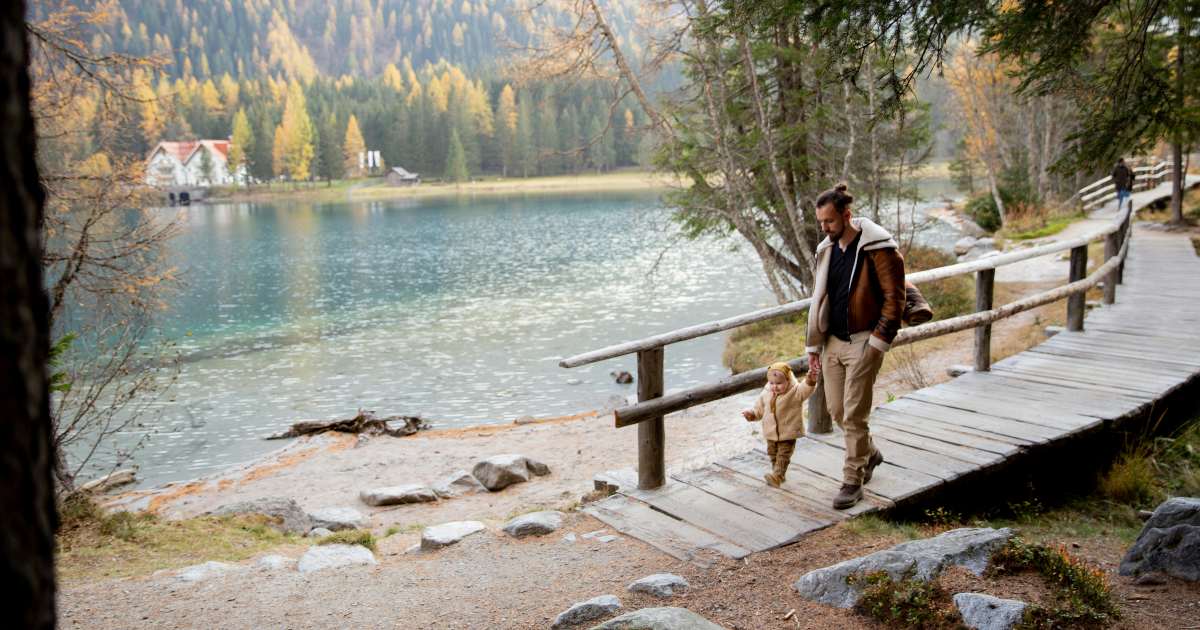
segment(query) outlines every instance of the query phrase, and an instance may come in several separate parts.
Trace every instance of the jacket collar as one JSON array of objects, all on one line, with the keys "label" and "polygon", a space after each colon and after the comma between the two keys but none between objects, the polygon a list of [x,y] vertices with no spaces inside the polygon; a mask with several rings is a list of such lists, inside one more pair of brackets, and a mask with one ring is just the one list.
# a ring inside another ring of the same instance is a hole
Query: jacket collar
[{"label": "jacket collar", "polygon": [[[865,217],[856,217],[849,220],[850,225],[861,232],[859,243],[859,250],[868,250],[890,248],[898,248],[897,244],[887,230]],[[827,235],[818,245],[816,252],[819,255],[834,244]]]}]

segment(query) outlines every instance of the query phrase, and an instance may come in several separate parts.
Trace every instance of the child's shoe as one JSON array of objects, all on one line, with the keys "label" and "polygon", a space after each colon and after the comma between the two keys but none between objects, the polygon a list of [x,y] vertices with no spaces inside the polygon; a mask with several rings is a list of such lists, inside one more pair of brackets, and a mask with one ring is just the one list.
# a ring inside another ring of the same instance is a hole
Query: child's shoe
[{"label": "child's shoe", "polygon": [[769,486],[777,488],[780,487],[781,481],[777,475],[773,472],[769,472],[764,475],[764,480]]}]

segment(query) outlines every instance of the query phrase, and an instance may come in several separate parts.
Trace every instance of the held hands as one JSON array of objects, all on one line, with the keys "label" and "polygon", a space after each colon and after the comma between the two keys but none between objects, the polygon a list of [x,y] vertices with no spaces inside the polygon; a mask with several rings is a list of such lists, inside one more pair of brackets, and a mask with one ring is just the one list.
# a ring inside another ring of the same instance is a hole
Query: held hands
[{"label": "held hands", "polygon": [[811,353],[808,355],[809,367],[808,374],[814,379],[819,378],[821,371],[821,364],[820,355],[816,353]]},{"label": "held hands", "polygon": [[745,410],[741,412],[743,416],[747,422],[752,422],[756,420],[754,412],[750,410]]}]

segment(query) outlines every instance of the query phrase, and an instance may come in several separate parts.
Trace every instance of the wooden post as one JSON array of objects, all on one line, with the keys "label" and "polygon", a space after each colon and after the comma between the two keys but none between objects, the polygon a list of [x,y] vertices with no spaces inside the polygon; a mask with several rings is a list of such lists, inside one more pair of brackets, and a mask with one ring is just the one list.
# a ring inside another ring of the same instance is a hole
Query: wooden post
[{"label": "wooden post", "polygon": [[[988,269],[977,272],[975,281],[976,292],[975,312],[990,311],[993,306],[994,269]],[[990,355],[991,323],[975,328],[975,349],[974,368],[976,372],[990,371]]]},{"label": "wooden post", "polygon": [[[662,416],[641,422],[638,426],[638,488],[644,490],[657,488],[665,485],[665,428]],[[638,396],[639,402],[661,397],[664,389],[664,348],[658,347],[638,352]]]},{"label": "wooden post", "polygon": [[811,433],[823,434],[832,432],[832,421],[825,402],[825,396],[823,382],[823,378],[818,379],[816,388],[808,401],[808,432]]},{"label": "wooden post", "polygon": [[[1067,328],[1071,331],[1083,331],[1083,326],[1086,298],[1085,291],[1071,295],[1068,299]],[[1074,282],[1082,279],[1086,276],[1087,260],[1087,245],[1082,245],[1071,249],[1069,282]]]},{"label": "wooden post", "polygon": [[[1117,269],[1114,268],[1110,274],[1104,280],[1104,288],[1103,303],[1106,305],[1111,305],[1115,303],[1116,293],[1116,287]],[[1120,246],[1119,243],[1119,232],[1115,232],[1106,236],[1105,243],[1104,260],[1106,262],[1118,254]]]},{"label": "wooden post", "polygon": [[[1119,232],[1118,245],[1118,250],[1125,245],[1125,241],[1129,238],[1129,224],[1132,218],[1132,214],[1122,222]],[[1123,284],[1124,259],[1118,266],[1115,275],[1114,273],[1116,284]]]}]

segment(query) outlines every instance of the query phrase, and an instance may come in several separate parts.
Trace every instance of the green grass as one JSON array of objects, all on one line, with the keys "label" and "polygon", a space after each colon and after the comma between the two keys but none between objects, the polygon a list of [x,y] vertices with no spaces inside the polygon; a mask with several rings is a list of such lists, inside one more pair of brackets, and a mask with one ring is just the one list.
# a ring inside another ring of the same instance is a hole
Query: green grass
[{"label": "green grass", "polygon": [[342,544],[349,545],[358,545],[363,546],[373,551],[376,549],[376,539],[370,530],[356,530],[342,530],[323,537],[316,543],[319,545]]},{"label": "green grass", "polygon": [[725,366],[735,374],[767,366],[774,362],[805,356],[805,330],[807,323],[807,313],[799,316],[782,318],[755,323],[734,330],[727,340],[722,359]]},{"label": "green grass", "polygon": [[1065,216],[1055,217],[1048,220],[1042,226],[1019,231],[1011,231],[1005,230],[1005,236],[1012,240],[1027,240],[1047,237],[1060,233],[1070,225],[1081,218],[1080,214],[1071,216]]}]

